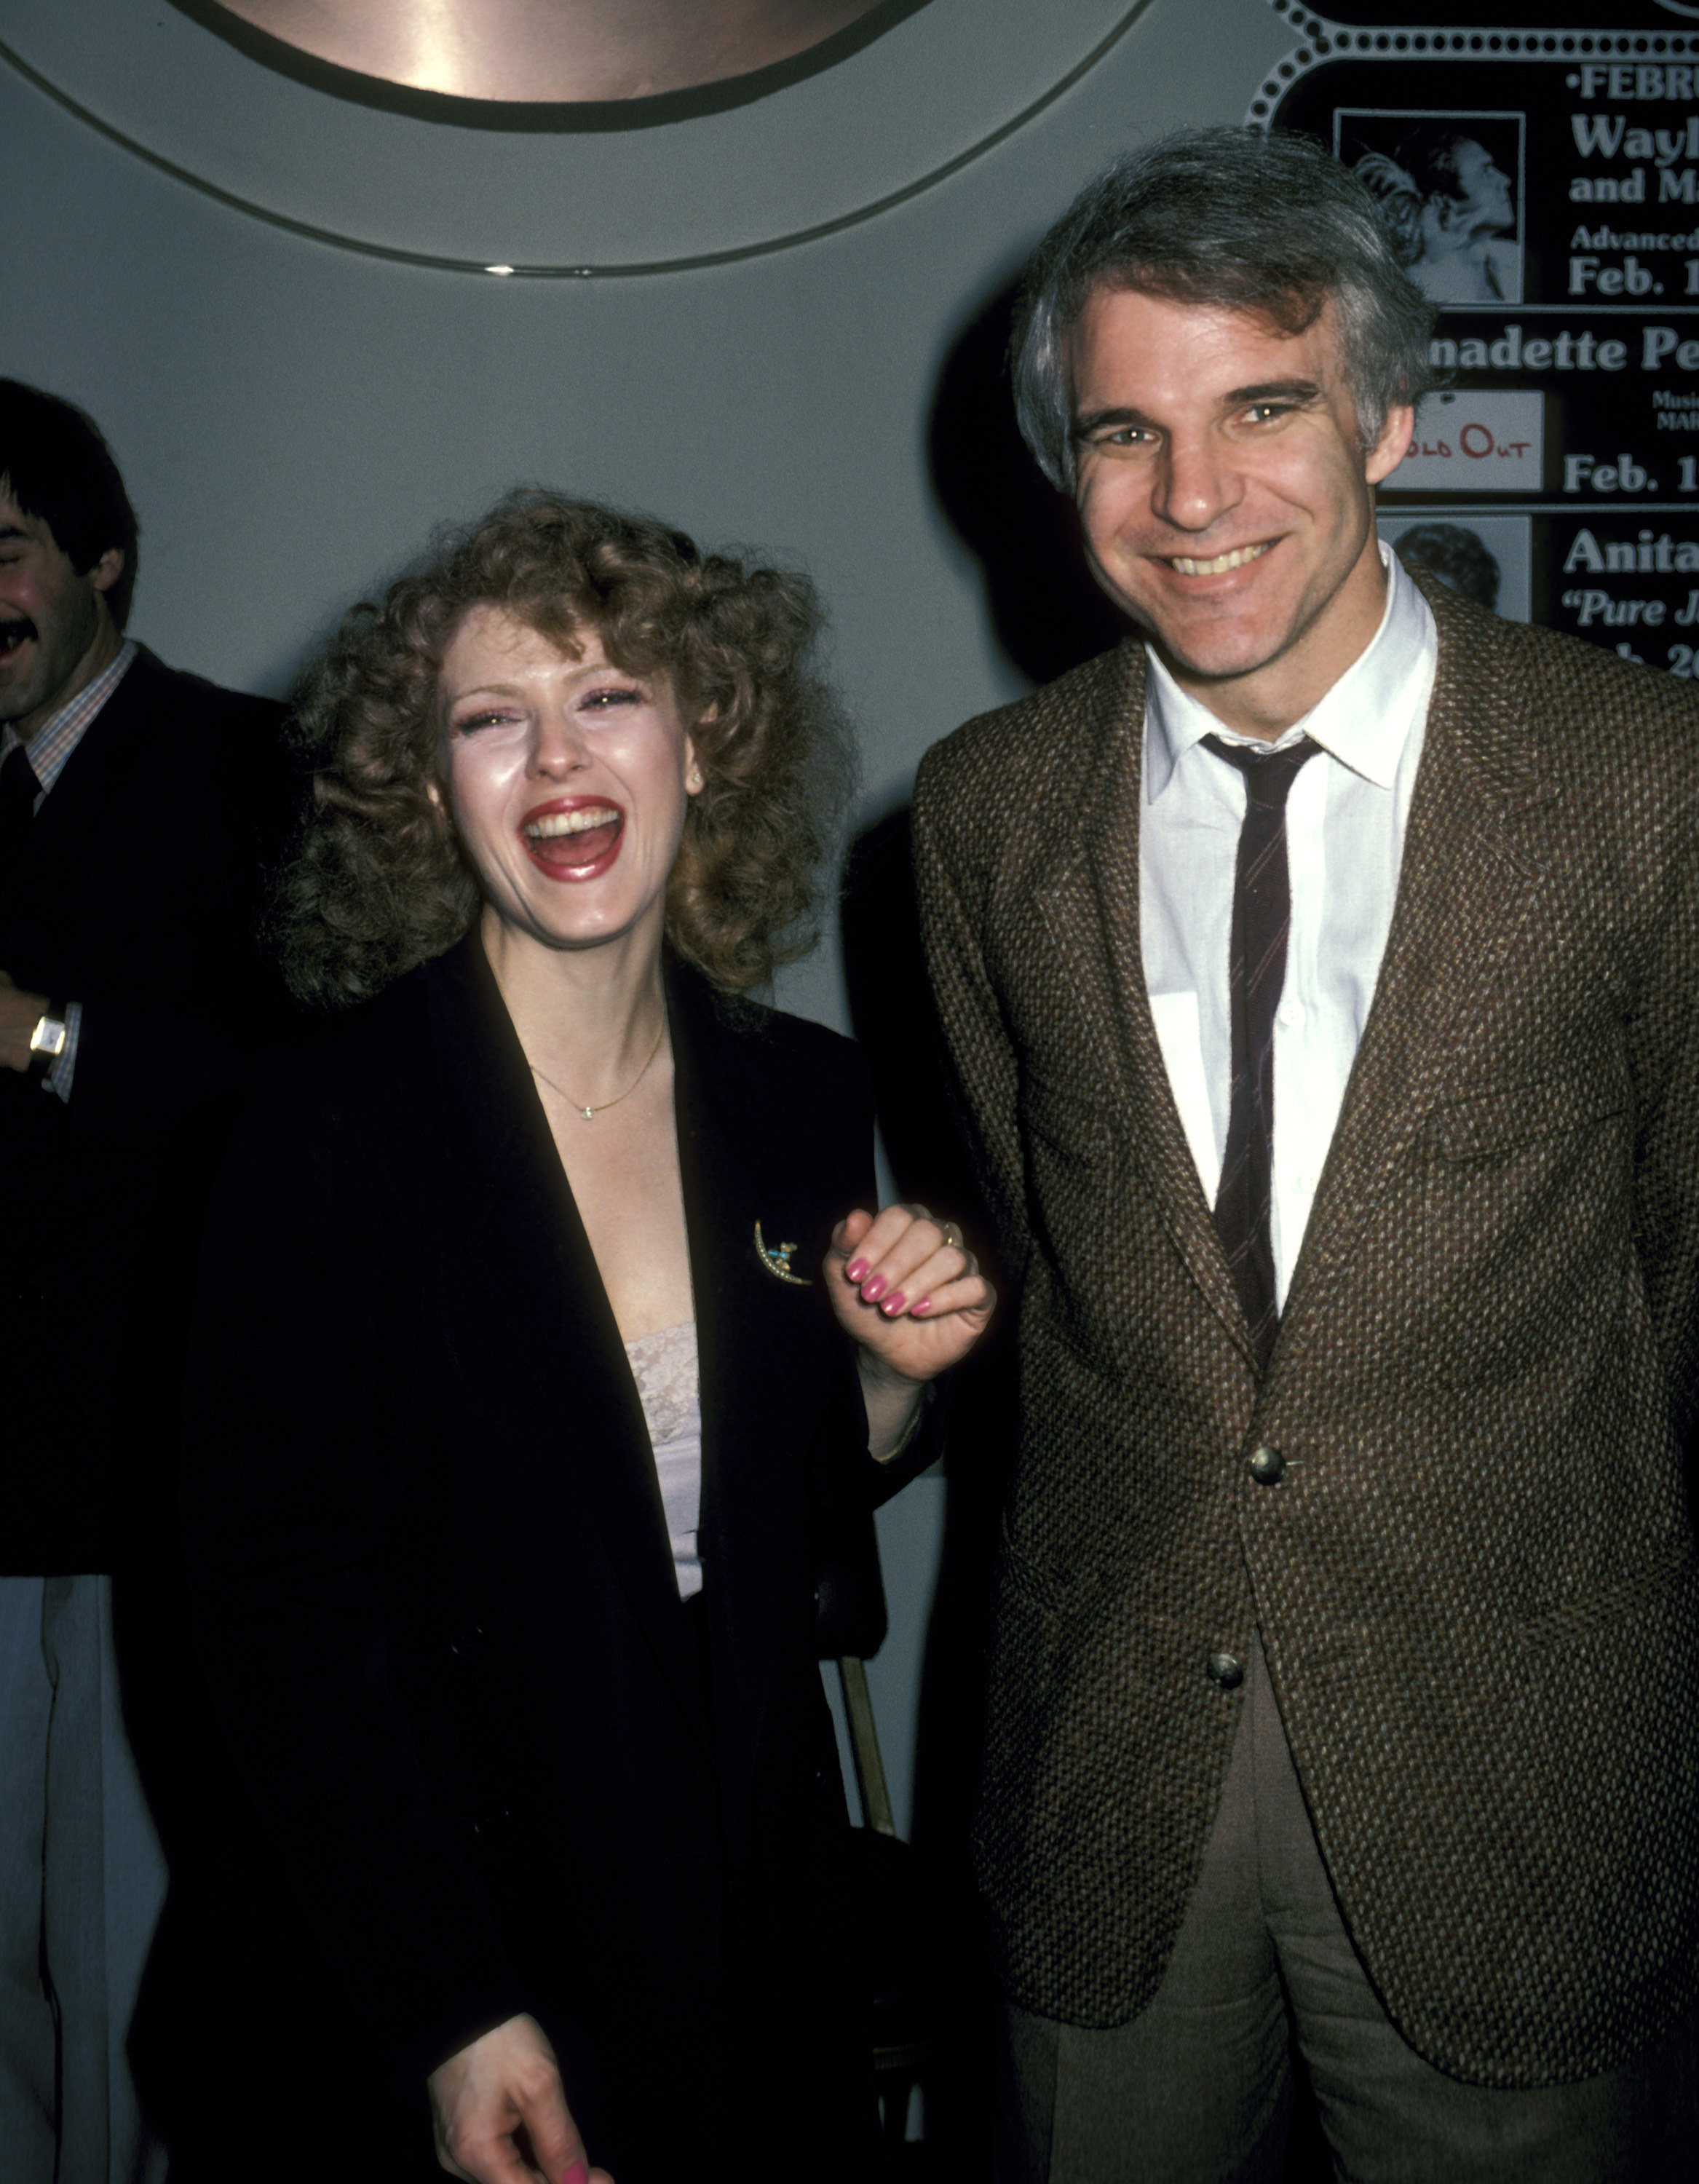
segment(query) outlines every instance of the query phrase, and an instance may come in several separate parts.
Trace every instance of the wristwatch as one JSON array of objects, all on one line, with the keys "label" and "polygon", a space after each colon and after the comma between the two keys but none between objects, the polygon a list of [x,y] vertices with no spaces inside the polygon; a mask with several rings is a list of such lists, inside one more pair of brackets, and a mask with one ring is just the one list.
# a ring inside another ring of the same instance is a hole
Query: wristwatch
[{"label": "wristwatch", "polygon": [[65,1050],[69,1037],[64,1002],[51,1001],[35,1025],[29,1039],[31,1075],[43,1076]]}]

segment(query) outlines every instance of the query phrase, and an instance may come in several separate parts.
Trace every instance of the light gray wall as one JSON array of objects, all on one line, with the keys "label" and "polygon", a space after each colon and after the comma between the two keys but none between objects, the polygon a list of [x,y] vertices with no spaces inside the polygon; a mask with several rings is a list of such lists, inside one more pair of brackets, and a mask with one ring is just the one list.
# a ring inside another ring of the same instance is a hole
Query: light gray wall
[{"label": "light gray wall", "polygon": [[[343,604],[445,516],[471,514],[515,480],[537,479],[660,512],[705,542],[752,541],[805,564],[822,585],[836,624],[836,667],[861,732],[866,810],[899,800],[924,748],[966,715],[1018,694],[1022,682],[995,642],[974,563],[933,499],[926,465],[927,423],[943,358],[964,325],[1088,175],[1128,141],[1180,121],[1235,121],[1293,32],[1262,0],[1155,0],[1097,66],[1035,120],[934,187],[825,239],[719,268],[616,281],[504,281],[383,262],[287,233],[166,176],[0,62],[8,238],[0,370],[59,391],[87,407],[109,433],[145,525],[134,630],[169,660],[237,686],[279,693]],[[882,1515],[894,1633],[872,1678],[900,1817],[909,1810],[915,1675],[941,1519],[942,1481],[923,1479]],[[206,41],[219,91],[205,110],[225,174],[242,171],[244,136],[226,49]],[[785,978],[781,999],[831,1022],[844,1016],[831,948]],[[769,152],[772,100],[721,120],[727,170]],[[1047,8],[1029,3],[1018,14],[1041,76]],[[1,41],[38,7],[0,0]]]}]

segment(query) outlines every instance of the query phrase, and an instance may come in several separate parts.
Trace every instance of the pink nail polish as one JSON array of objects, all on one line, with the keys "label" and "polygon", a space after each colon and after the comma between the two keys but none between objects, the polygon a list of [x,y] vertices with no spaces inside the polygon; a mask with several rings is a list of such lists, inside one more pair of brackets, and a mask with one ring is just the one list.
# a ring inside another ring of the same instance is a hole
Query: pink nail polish
[{"label": "pink nail polish", "polygon": [[899,1290],[892,1293],[886,1300],[881,1307],[883,1312],[893,1318],[900,1314],[906,1301],[904,1293]]},{"label": "pink nail polish", "polygon": [[572,2163],[563,2175],[560,2184],[589,2184],[589,2171],[587,2164],[582,2159]]},{"label": "pink nail polish", "polygon": [[883,1277],[876,1275],[866,1283],[862,1293],[866,1301],[876,1302],[885,1294],[888,1286]]},{"label": "pink nail polish", "polygon": [[929,1315],[933,1309],[932,1301],[926,1297],[911,1307],[911,1316],[917,1318]]},{"label": "pink nail polish", "polygon": [[867,1263],[864,1259],[855,1259],[846,1268],[846,1279],[851,1284],[859,1284],[868,1271]]}]

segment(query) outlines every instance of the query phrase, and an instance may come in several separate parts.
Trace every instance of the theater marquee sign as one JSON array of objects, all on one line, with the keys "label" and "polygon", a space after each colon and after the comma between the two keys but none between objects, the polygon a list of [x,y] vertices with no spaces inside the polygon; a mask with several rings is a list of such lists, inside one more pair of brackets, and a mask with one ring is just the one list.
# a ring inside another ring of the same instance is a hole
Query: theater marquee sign
[{"label": "theater marquee sign", "polygon": [[1512,616],[1550,625],[1686,677],[1699,668],[1699,6],[1663,0],[1481,8],[1460,25],[1457,10],[1354,2],[1331,21],[1281,5],[1295,33],[1293,51],[1258,90],[1247,119],[1320,136],[1364,179],[1411,276],[1439,307],[1434,350],[1445,388],[1422,405],[1411,453],[1382,494],[1382,532],[1404,554]]}]

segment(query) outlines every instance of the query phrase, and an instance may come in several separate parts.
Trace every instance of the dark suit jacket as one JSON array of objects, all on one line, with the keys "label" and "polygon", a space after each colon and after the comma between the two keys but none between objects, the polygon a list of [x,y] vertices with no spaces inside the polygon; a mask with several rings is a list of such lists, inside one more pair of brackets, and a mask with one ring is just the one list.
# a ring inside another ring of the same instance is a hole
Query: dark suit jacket
[{"label": "dark suit jacket", "polygon": [[544,2023],[593,2156],[628,2184],[695,2175],[859,2176],[868,2117],[866,2027],[852,1990],[844,1799],[813,1646],[812,1562],[821,1525],[865,1512],[915,1469],[872,1464],[852,1356],[817,1287],[783,1284],[761,1265],[754,1239],[795,1243],[798,1273],[813,1274],[837,1217],[871,1198],[871,1108],[855,1050],[821,1027],[715,998],[693,974],[671,976],[679,1135],[701,1365],[704,1609],[712,1696],[676,1587],[645,1427],[620,1340],[518,1042],[475,938],[279,1061],[238,1135],[210,1229],[197,1336],[185,1496],[199,1630],[217,1706],[252,1808],[209,1897],[231,1948],[220,1980],[247,2063],[290,2089],[298,2120],[324,2148],[338,2108],[393,2110],[362,2175],[402,2176],[430,2070],[477,2033],[521,2009]]},{"label": "dark suit jacket", "polygon": [[143,649],[76,746],[0,892],[0,964],[19,986],[86,1006],[69,1104],[31,1078],[0,1070],[0,1384],[7,1388],[8,1458],[0,1521],[0,1573],[105,1572],[114,1566],[115,1455],[133,1480],[159,1440],[173,1447],[183,1303],[192,1257],[197,1177],[214,1153],[219,1109],[231,1100],[268,999],[251,947],[260,836],[275,773],[280,707],[167,669]]},{"label": "dark suit jacket", "polygon": [[[1547,632],[1506,624],[1439,591],[1440,665],[1383,970],[1268,1369],[1260,1377],[1165,1073],[1141,969],[1138,839],[1144,664],[1134,643],[946,739],[922,766],[914,827],[932,968],[972,1131],[1022,1295],[1022,1443],[1002,1545],[977,1859],[1005,1986],[1028,2008],[1088,2025],[1125,2022],[1154,1994],[1197,1875],[1242,1701],[1206,1677],[1208,1655],[1262,1642],[1322,1850],[1351,1933],[1395,2024],[1438,2066],[1485,2084],[1540,2083],[1602,2070],[1653,2037],[1699,1989],[1699,1589],[1681,1463],[1699,1396],[1694,1301],[1699,1234],[1699,713],[1691,688]],[[1246,1459],[1264,1441],[1287,1457],[1278,1485],[1259,1485]]]}]

